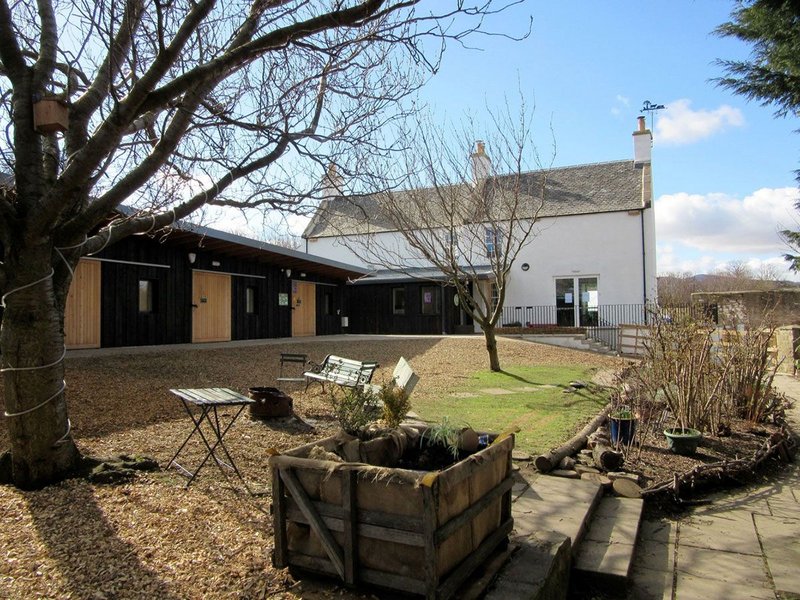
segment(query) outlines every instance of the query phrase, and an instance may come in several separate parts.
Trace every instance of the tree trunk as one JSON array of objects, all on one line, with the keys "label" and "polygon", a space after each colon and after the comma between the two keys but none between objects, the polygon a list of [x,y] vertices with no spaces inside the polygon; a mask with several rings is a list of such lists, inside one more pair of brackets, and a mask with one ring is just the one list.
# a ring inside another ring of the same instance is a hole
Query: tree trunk
[{"label": "tree trunk", "polygon": [[494,372],[501,372],[501,367],[498,352],[497,342],[495,334],[495,325],[484,325],[482,328],[484,333],[487,351],[489,356],[490,370]]},{"label": "tree trunk", "polygon": [[11,279],[6,287],[5,306],[0,334],[5,395],[5,413],[11,446],[11,479],[18,487],[26,489],[38,488],[61,479],[77,467],[80,455],[71,436],[64,391],[64,347],[63,320],[65,299],[57,300],[54,290],[49,247],[39,247],[6,257],[7,272],[20,275]]}]

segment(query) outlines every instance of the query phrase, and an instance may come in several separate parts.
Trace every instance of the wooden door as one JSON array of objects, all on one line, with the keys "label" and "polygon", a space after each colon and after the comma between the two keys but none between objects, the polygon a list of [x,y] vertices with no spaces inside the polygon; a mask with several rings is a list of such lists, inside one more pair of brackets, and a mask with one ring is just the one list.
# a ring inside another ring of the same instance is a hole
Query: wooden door
[{"label": "wooden door", "polygon": [[65,343],[68,348],[99,348],[101,344],[100,338],[101,324],[101,263],[96,260],[81,259],[76,267],[66,302],[64,326],[65,334]]},{"label": "wooden door", "polygon": [[231,309],[232,303],[230,275],[197,271],[193,271],[192,290],[192,343],[219,341],[229,341],[231,337]]},{"label": "wooden door", "polygon": [[301,281],[292,281],[292,337],[311,336],[316,335],[316,291],[315,284]]}]

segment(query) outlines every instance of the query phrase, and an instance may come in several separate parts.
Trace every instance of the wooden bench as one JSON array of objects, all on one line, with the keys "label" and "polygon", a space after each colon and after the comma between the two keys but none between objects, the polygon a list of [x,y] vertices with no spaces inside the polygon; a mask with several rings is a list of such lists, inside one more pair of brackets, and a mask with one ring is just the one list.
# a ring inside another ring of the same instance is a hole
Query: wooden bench
[{"label": "wooden bench", "polygon": [[364,362],[333,355],[328,355],[318,367],[303,373],[306,380],[306,390],[312,381],[320,382],[324,390],[324,384],[328,382],[345,387],[357,387],[369,384],[375,371],[380,365],[376,362]]}]

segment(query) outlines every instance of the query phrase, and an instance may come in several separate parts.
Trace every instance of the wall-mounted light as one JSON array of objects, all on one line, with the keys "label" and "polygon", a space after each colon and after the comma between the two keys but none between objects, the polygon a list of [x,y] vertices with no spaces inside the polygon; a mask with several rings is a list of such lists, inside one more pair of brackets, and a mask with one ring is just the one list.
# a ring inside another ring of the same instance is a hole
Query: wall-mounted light
[{"label": "wall-mounted light", "polygon": [[290,268],[286,268],[288,269],[285,269],[285,273],[287,277],[287,278],[291,277],[292,271]]},{"label": "wall-mounted light", "polygon": [[213,260],[211,263],[212,266],[215,267],[219,267],[221,263],[219,262],[221,261]]},{"label": "wall-mounted light", "polygon": [[306,277],[306,273],[305,272],[301,272],[300,275],[301,278],[305,278]]},{"label": "wall-mounted light", "polygon": [[520,266],[523,271],[527,271],[530,269],[530,265],[528,263],[524,263]]},{"label": "wall-mounted light", "polygon": [[196,260],[197,256],[196,253],[192,252],[191,252],[189,253],[188,254],[188,260],[190,264],[194,264]]}]

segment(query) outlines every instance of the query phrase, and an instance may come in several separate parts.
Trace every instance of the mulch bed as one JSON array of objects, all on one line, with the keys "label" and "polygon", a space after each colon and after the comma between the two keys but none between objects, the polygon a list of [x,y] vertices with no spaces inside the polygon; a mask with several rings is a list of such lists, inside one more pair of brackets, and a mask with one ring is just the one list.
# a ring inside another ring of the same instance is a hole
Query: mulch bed
[{"label": "mulch bed", "polygon": [[[336,431],[327,396],[314,384],[304,393],[302,385],[282,386],[294,399],[296,418],[259,420],[243,415],[224,439],[244,476],[263,495],[249,496],[234,477],[227,479],[210,464],[189,488],[175,470],[141,471],[130,481],[106,486],[76,478],[36,492],[23,492],[9,486],[0,486],[3,525],[0,529],[0,597],[7,598],[288,598],[371,597],[347,591],[330,582],[296,581],[285,571],[271,567],[272,534],[267,457],[270,448],[286,449],[325,437]],[[219,349],[167,350],[67,359],[68,401],[74,436],[83,452],[96,457],[138,453],[152,457],[163,467],[192,428],[180,402],[166,391],[170,388],[228,387],[244,393],[252,386],[275,386],[280,352],[303,352],[320,361],[328,352],[381,363],[375,382],[387,378],[400,355],[407,357],[421,378],[414,394],[446,395],[456,388],[459,378],[487,363],[482,337],[369,340],[354,339],[346,343],[323,340]],[[749,454],[764,440],[744,425],[727,438],[707,438],[694,460],[669,454],[660,439],[646,442],[641,456],[627,460],[652,482],[693,467],[697,462]],[[607,371],[621,367],[619,359],[503,338],[499,343],[501,359],[505,364],[580,364]],[[4,421],[0,428],[0,449],[8,446]],[[200,456],[199,449],[181,459],[189,465]]]}]

